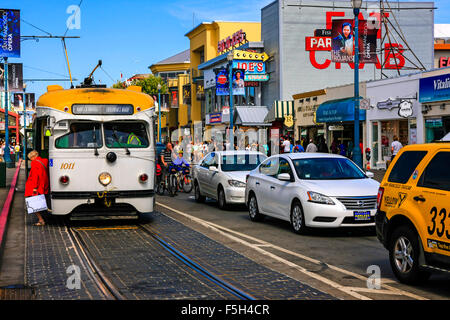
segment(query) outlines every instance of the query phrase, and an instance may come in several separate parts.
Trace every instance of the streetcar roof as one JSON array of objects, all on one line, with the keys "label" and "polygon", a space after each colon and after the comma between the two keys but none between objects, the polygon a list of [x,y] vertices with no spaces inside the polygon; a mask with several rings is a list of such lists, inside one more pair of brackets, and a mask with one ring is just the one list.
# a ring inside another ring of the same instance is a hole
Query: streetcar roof
[{"label": "streetcar roof", "polygon": [[52,108],[57,110],[66,111],[64,109],[68,107],[70,113],[72,104],[130,104],[135,107],[140,107],[142,111],[153,107],[154,101],[152,97],[139,91],[135,86],[125,89],[101,88],[86,88],[64,89],[59,86],[49,86],[48,91],[39,98],[36,104],[38,107],[42,106]]}]

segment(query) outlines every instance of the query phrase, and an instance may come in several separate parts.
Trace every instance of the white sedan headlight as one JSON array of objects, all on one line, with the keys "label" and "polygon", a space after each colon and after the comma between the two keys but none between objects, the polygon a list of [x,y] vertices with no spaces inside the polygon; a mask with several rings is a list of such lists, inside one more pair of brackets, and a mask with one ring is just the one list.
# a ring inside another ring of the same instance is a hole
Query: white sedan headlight
[{"label": "white sedan headlight", "polygon": [[309,200],[308,201],[316,203],[331,205],[333,205],[335,204],[332,199],[326,196],[315,192],[309,191],[307,192]]},{"label": "white sedan headlight", "polygon": [[233,187],[244,188],[246,187],[246,184],[243,182],[236,180],[228,180],[229,185]]}]

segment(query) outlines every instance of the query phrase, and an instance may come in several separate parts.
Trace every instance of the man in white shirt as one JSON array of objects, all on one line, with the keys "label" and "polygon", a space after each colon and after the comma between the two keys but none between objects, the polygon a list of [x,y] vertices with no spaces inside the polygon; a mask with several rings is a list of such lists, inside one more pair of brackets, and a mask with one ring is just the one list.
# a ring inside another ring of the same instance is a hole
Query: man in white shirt
[{"label": "man in white shirt", "polygon": [[310,139],[310,142],[307,147],[305,152],[317,152],[318,150],[317,146],[314,144],[313,139]]},{"label": "man in white shirt", "polygon": [[392,161],[399,151],[403,146],[398,140],[398,137],[396,136],[393,137],[393,143],[392,141],[391,148],[392,154],[391,161]]},{"label": "man in white shirt", "polygon": [[285,138],[282,144],[282,145],[284,148],[284,153],[290,153],[290,143],[289,139]]}]

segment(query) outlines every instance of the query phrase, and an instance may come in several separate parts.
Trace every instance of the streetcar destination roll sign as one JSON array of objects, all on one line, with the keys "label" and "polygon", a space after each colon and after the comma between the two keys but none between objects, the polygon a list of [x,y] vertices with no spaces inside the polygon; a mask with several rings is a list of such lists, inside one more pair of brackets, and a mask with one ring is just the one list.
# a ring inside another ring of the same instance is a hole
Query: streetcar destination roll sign
[{"label": "streetcar destination roll sign", "polygon": [[72,113],[79,115],[131,115],[134,113],[134,109],[132,105],[110,105],[104,104],[106,105],[86,104],[87,105],[81,104],[73,104],[72,107]]}]

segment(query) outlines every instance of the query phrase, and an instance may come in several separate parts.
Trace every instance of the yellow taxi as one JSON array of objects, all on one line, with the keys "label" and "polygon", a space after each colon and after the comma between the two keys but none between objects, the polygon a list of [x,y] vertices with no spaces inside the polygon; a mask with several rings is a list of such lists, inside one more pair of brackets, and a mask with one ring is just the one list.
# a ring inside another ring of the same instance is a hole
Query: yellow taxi
[{"label": "yellow taxi", "polygon": [[391,163],[380,185],[377,200],[376,229],[377,237],[389,251],[390,264],[395,275],[401,283],[414,284],[427,279],[434,269],[450,271],[450,142],[438,142],[427,144],[406,146],[400,150]]}]

